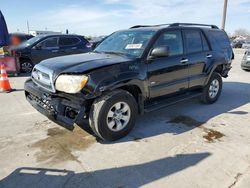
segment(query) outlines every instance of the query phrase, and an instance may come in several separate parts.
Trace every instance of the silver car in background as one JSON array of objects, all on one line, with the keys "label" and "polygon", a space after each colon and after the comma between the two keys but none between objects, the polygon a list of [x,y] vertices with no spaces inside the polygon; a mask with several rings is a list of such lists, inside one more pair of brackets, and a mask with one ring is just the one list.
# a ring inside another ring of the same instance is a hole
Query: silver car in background
[{"label": "silver car in background", "polygon": [[250,70],[250,49],[248,49],[245,53],[242,60],[241,66],[243,70]]},{"label": "silver car in background", "polygon": [[242,48],[245,49],[250,49],[250,41],[246,41],[242,44]]}]

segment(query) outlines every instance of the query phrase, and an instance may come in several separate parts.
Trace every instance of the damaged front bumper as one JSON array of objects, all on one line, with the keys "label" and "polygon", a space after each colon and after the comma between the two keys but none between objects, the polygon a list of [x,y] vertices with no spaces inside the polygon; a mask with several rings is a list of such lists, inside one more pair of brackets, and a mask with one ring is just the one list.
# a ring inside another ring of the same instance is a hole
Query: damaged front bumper
[{"label": "damaged front bumper", "polygon": [[74,130],[74,126],[75,122],[77,124],[81,122],[86,115],[85,101],[83,99],[76,97],[68,95],[61,95],[49,93],[36,85],[31,79],[30,79],[25,82],[24,89],[26,98],[31,105],[38,111],[49,118],[51,120],[69,130]]}]

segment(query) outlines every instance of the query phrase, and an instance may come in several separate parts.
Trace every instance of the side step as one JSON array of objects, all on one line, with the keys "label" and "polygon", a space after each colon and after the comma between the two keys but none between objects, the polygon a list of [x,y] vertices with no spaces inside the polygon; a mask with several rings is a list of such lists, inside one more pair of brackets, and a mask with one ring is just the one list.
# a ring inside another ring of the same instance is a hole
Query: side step
[{"label": "side step", "polygon": [[194,98],[199,97],[203,94],[200,92],[187,92],[189,93],[182,94],[180,95],[167,98],[163,98],[156,100],[155,100],[150,103],[146,105],[145,106],[144,112],[146,113],[154,111],[160,109],[164,108],[177,103],[183,101]]}]

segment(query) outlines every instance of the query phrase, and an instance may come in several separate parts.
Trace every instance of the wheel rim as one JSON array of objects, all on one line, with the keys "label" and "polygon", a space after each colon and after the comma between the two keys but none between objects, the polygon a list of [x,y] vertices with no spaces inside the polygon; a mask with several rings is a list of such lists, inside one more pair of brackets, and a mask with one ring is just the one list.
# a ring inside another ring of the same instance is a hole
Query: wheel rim
[{"label": "wheel rim", "polygon": [[26,73],[30,73],[31,72],[33,67],[31,63],[29,62],[24,62],[22,63],[21,64],[21,70]]},{"label": "wheel rim", "polygon": [[217,95],[219,91],[220,87],[219,81],[216,79],[214,79],[211,83],[209,89],[209,97],[212,99],[214,99]]},{"label": "wheel rim", "polygon": [[112,106],[108,112],[107,117],[107,124],[110,130],[117,132],[120,131],[126,127],[131,117],[131,110],[128,104],[124,102],[118,102]]}]

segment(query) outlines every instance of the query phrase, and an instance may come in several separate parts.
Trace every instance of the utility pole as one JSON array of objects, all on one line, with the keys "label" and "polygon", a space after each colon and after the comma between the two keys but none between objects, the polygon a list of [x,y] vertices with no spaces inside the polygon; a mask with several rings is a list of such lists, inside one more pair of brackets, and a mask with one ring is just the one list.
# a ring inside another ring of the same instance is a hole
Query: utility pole
[{"label": "utility pole", "polygon": [[223,12],[222,25],[221,27],[224,31],[225,29],[226,18],[227,12],[227,8],[228,0],[224,0],[224,5]]},{"label": "utility pole", "polygon": [[28,35],[30,32],[29,23],[27,19],[27,25]]}]

